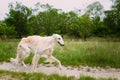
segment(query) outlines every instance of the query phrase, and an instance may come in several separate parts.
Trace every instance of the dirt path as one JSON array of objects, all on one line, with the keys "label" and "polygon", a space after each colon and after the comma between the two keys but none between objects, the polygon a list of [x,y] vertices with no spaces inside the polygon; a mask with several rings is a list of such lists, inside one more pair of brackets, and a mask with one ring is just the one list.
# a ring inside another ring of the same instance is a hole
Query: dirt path
[{"label": "dirt path", "polygon": [[[37,70],[36,68],[36,72],[39,72],[44,73],[49,75],[50,74],[56,74],[70,76],[74,76],[78,78],[82,75],[89,76],[97,78],[102,78],[100,77],[105,78],[116,78],[120,80],[120,69],[110,68],[104,69],[99,67],[95,68],[97,67],[94,68],[88,67],[79,66],[81,67],[73,67],[67,66],[66,68],[64,65],[62,70],[61,70],[53,65],[47,64],[39,64]],[[32,67],[30,65],[26,65],[29,67],[25,68],[23,66],[15,65],[14,65],[10,63],[4,62],[5,63],[0,63],[0,70],[3,70],[16,71],[31,72]]]}]

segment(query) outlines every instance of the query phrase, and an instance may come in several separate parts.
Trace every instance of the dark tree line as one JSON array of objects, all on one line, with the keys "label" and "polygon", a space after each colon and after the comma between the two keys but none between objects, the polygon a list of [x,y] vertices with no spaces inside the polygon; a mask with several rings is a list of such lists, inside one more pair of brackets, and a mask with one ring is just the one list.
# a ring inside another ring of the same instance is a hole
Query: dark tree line
[{"label": "dark tree line", "polygon": [[[112,10],[105,11],[103,7],[99,2],[95,2],[89,5],[87,8],[86,12],[83,14],[79,11],[81,10],[66,12],[68,13],[63,12],[62,10],[53,8],[51,5],[47,4],[41,4],[37,3],[35,6],[35,9],[32,9],[25,6],[21,4],[16,2],[16,3],[15,7],[13,4],[9,4],[9,12],[6,14],[7,16],[4,21],[0,21],[0,37],[2,38],[3,36],[6,37],[20,38],[29,35],[50,35],[54,33],[56,33],[64,35],[73,36],[77,38],[81,38],[85,39],[91,36],[96,36],[103,37],[111,35],[115,35],[119,36],[120,32],[120,1],[118,0],[113,0],[113,5],[111,9]],[[39,8],[43,10],[39,12]]]}]

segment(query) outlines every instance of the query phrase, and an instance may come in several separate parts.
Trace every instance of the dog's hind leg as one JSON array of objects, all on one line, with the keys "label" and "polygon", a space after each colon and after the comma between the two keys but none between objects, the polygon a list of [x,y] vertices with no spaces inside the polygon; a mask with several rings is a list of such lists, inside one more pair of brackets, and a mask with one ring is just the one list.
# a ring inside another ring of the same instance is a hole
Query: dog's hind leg
[{"label": "dog's hind leg", "polygon": [[35,54],[32,60],[33,71],[36,71],[36,69],[40,56],[39,54]]},{"label": "dog's hind leg", "polygon": [[17,51],[17,57],[16,58],[20,64],[21,64],[25,67],[27,67],[25,63],[24,64],[24,59],[29,56],[30,52],[30,50],[28,46],[24,44],[22,44],[18,46]]}]

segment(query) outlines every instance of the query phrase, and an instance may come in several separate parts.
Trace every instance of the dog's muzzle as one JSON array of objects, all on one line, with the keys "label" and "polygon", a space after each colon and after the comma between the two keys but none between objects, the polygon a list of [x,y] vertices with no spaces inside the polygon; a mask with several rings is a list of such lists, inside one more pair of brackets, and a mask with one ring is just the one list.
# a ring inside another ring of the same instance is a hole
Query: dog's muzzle
[{"label": "dog's muzzle", "polygon": [[64,44],[61,44],[58,40],[58,43],[62,46],[64,46]]}]

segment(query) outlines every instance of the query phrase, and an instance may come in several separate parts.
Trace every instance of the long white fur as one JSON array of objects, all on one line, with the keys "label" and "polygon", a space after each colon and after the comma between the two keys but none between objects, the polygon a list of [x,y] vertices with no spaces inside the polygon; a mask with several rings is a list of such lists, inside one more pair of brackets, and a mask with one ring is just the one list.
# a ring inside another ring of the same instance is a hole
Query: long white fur
[{"label": "long white fur", "polygon": [[52,55],[55,45],[57,42],[61,45],[63,46],[64,44],[64,42],[61,36],[57,34],[53,34],[52,36],[43,37],[39,36],[29,36],[25,38],[22,38],[22,39],[18,45],[17,49],[17,53],[16,58],[11,58],[11,62],[15,64],[19,64],[19,63],[23,65],[25,68],[26,66],[24,62],[24,59],[29,56],[30,52],[32,51],[34,54],[34,56],[32,60],[33,70],[35,70],[37,66],[39,58],[43,55],[46,55],[47,57],[47,61],[56,62],[58,63],[60,69],[62,69],[61,62],[53,56]]}]

